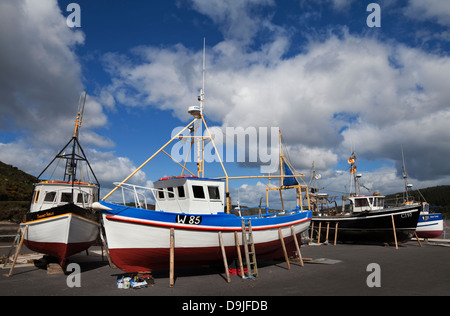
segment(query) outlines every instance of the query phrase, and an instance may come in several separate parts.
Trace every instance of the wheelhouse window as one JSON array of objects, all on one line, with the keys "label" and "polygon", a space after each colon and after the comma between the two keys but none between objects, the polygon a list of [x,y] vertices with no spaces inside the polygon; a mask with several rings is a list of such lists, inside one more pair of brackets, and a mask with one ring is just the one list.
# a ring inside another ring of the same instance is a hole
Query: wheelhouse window
[{"label": "wheelhouse window", "polygon": [[382,198],[375,198],[375,205],[373,206],[377,206],[380,207],[384,206],[384,199]]},{"label": "wheelhouse window", "polygon": [[174,190],[173,187],[169,187],[167,188],[168,194],[168,198],[174,198],[174,192],[173,194]]},{"label": "wheelhouse window", "polygon": [[162,189],[159,189],[158,192],[158,196],[157,194],[159,200],[160,198],[161,200],[164,199],[164,193]]},{"label": "wheelhouse window", "polygon": [[40,190],[38,190],[34,192],[34,198],[33,196],[34,203],[38,203],[40,192]]},{"label": "wheelhouse window", "polygon": [[63,192],[61,195],[61,203],[69,203],[73,201],[73,198],[72,193]]},{"label": "wheelhouse window", "polygon": [[44,199],[44,202],[53,202],[55,201],[56,193],[57,192],[47,192]]},{"label": "wheelhouse window", "polygon": [[208,186],[209,199],[210,198],[212,200],[219,200],[220,198],[219,188],[216,186]]},{"label": "wheelhouse window", "polygon": [[194,198],[205,199],[205,195],[204,191],[203,186],[193,185],[192,187]]},{"label": "wheelhouse window", "polygon": [[77,198],[77,203],[82,204],[84,203],[85,204],[89,202],[89,195],[86,193],[78,193]]},{"label": "wheelhouse window", "polygon": [[178,193],[178,197],[180,198],[184,198],[185,196],[185,191],[183,186],[178,186],[177,189]]},{"label": "wheelhouse window", "polygon": [[368,206],[368,202],[366,198],[358,198],[360,199],[355,199],[355,206],[358,207]]}]

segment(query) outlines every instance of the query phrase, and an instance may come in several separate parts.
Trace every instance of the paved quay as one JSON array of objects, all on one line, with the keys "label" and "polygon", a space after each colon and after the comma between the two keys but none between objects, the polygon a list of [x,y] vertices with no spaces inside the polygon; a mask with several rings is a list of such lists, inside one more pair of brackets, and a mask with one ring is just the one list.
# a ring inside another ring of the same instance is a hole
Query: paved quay
[{"label": "paved quay", "polygon": [[[204,267],[185,269],[175,269],[175,286],[170,289],[168,272],[158,272],[153,274],[155,283],[145,288],[137,289],[119,289],[116,285],[116,279],[124,274],[121,270],[110,268],[107,261],[102,261],[98,247],[94,247],[88,257],[84,252],[71,257],[71,261],[79,264],[82,272],[75,277],[72,269],[64,274],[47,274],[45,267],[33,265],[17,265],[12,276],[7,278],[9,268],[2,269],[0,277],[0,296],[35,296],[39,295],[64,296],[179,296],[188,301],[188,296],[241,296],[253,297],[264,296],[360,296],[395,295],[410,296],[418,295],[433,296],[450,295],[450,243],[425,242],[421,248],[416,241],[411,241],[400,245],[397,250],[394,246],[345,244],[331,245],[304,245],[301,249],[303,258],[312,258],[302,267],[297,263],[291,263],[291,269],[287,270],[287,264],[283,261],[270,261],[259,262],[259,278],[244,280],[235,275],[231,275],[231,282],[227,284],[223,267]],[[67,282],[78,280],[79,286],[70,287]]]}]

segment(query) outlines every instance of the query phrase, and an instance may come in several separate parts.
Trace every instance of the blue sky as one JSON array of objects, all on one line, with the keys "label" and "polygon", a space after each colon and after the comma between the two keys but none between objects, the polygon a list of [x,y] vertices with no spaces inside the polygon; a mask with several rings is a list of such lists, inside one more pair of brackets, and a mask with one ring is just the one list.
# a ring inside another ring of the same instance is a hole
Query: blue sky
[{"label": "blue sky", "polygon": [[[170,138],[173,128],[188,124],[187,107],[196,104],[201,82],[203,38],[206,38],[206,91],[205,110],[209,125],[220,127],[280,127],[293,164],[309,180],[312,162],[322,177],[320,184],[334,190],[344,191],[349,179],[347,159],[353,148],[358,154],[357,165],[367,187],[387,193],[402,191],[401,164],[401,145],[404,149],[409,177],[415,188],[450,183],[450,165],[447,159],[450,154],[450,92],[447,85],[450,80],[450,4],[447,0],[373,1],[347,0],[288,1],[260,0],[230,1],[214,0],[166,1],[68,1],[0,1],[0,94],[0,160],[37,175],[54,155],[70,138],[80,94],[86,88],[88,96],[80,139],[106,194],[112,182],[122,180]],[[132,180],[144,186],[161,177],[180,171],[163,155]],[[247,203],[254,203],[264,191],[264,184],[254,181],[245,186],[237,182],[233,187]],[[67,6],[74,2],[80,5],[81,27],[69,28],[66,22],[68,15]],[[381,27],[369,27],[366,22],[370,2],[380,6]],[[255,174],[260,168],[247,168],[231,163],[226,165],[230,174]]]}]

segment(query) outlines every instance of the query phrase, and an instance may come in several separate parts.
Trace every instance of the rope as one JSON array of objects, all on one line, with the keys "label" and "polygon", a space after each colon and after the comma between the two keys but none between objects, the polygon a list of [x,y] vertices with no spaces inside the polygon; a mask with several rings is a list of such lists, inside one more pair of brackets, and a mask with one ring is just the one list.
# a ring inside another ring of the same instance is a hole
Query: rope
[{"label": "rope", "polygon": [[443,223],[444,224],[446,228],[450,230],[450,227],[447,226],[444,220]]}]

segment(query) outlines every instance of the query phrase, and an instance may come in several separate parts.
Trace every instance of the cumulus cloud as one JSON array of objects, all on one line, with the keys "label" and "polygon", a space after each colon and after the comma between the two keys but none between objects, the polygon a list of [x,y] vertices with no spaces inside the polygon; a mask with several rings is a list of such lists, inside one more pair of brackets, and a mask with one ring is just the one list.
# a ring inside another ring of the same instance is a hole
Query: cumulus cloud
[{"label": "cumulus cloud", "polygon": [[[388,183],[379,174],[400,170],[400,145],[404,148],[408,163],[408,172],[413,179],[427,183],[433,179],[447,180],[450,171],[445,160],[450,154],[448,122],[450,118],[449,102],[450,60],[445,54],[436,54],[365,34],[357,35],[337,25],[325,35],[310,38],[295,51],[291,49],[293,42],[290,31],[272,21],[274,1],[215,1],[191,0],[191,8],[208,17],[222,33],[223,38],[212,44],[207,43],[206,103],[205,114],[224,129],[228,127],[279,127],[293,163],[297,170],[307,173],[313,161],[318,169],[341,186],[347,182],[333,171],[340,160],[346,159],[353,147],[363,159],[382,159],[396,163],[392,168],[367,174],[367,180]],[[0,2],[0,37],[9,45],[2,45],[1,53],[0,91],[2,95],[0,111],[0,130],[30,129],[32,137],[40,143],[62,144],[67,140],[43,127],[51,121],[63,135],[73,130],[74,106],[82,89],[81,68],[73,48],[84,43],[84,33],[69,29],[54,0],[37,4],[31,1]],[[103,53],[101,62],[111,79],[111,83],[100,88],[96,96],[88,96],[82,137],[86,143],[100,147],[113,147],[113,141],[98,134],[93,129],[107,125],[107,117],[102,110],[104,106],[112,110],[118,106],[151,107],[172,111],[181,120],[188,120],[187,108],[196,103],[202,72],[202,52],[200,39],[198,50],[179,44],[162,47],[146,46],[133,47],[126,53]],[[443,26],[449,25],[447,10],[439,0],[425,1],[409,1],[403,13],[412,18],[433,19]],[[120,180],[134,165],[128,158],[115,158],[113,154],[96,152],[95,157],[102,157],[121,174],[109,174],[99,160],[95,160],[95,169],[105,181]],[[16,152],[31,153],[28,141],[1,144]],[[353,0],[322,0],[339,12],[352,5]],[[136,181],[145,184],[144,175]],[[0,152],[0,161],[6,154]],[[304,0],[299,5],[308,6]]]},{"label": "cumulus cloud", "polygon": [[[15,1],[0,1],[0,94],[0,130],[17,136],[12,142],[4,141],[0,143],[0,161],[11,164],[27,172],[37,176],[57,153],[69,140],[74,130],[74,124],[81,94],[83,90],[82,71],[75,49],[84,44],[85,34],[78,29],[69,28],[56,0],[39,1],[23,0]],[[103,111],[102,102],[108,100],[106,96],[99,98],[87,96],[80,139],[84,149],[89,152],[85,146],[110,147],[114,145],[111,140],[98,134],[94,129],[107,125],[107,117]],[[130,161],[114,161],[114,157],[109,157],[107,163],[111,165],[118,164],[120,170],[133,167]],[[100,163],[96,161],[96,165],[100,171],[100,180],[110,181],[108,173],[104,173]],[[87,153],[88,159],[92,158]]]},{"label": "cumulus cloud", "polygon": [[0,103],[0,129],[14,128],[29,130],[33,138],[40,142],[48,144],[57,142],[61,145],[61,140],[54,133],[49,133],[46,127],[50,121],[54,129],[62,131],[67,131],[72,128],[76,106],[79,94],[82,90],[81,71],[76,55],[72,48],[84,42],[84,34],[79,31],[74,31],[68,28],[55,1],[44,1],[40,3],[33,1],[1,1],[0,6],[0,35],[2,48],[0,52],[0,92],[2,96]]},{"label": "cumulus cloud", "polygon": [[211,18],[215,24],[219,25],[225,40],[239,41],[242,44],[249,44],[257,33],[261,30],[262,25],[269,28],[274,26],[270,22],[259,14],[258,13],[262,7],[270,6],[274,6],[275,2],[271,0],[192,0],[192,7],[197,11]]},{"label": "cumulus cloud", "polygon": [[[304,51],[290,58],[283,58],[281,54],[269,60],[267,55],[271,45],[279,45],[276,41],[266,43],[265,47],[248,54],[224,40],[208,50],[207,94],[206,111],[208,116],[226,126],[278,126],[283,133],[283,137],[294,153],[293,159],[299,169],[309,168],[314,159],[324,169],[331,169],[340,157],[347,156],[352,145],[366,158],[376,157],[398,160],[392,152],[399,153],[401,145],[411,144],[418,152],[425,149],[439,148],[440,154],[448,154],[449,146],[441,146],[450,135],[444,126],[448,116],[449,91],[444,84],[449,81],[450,65],[449,58],[428,53],[400,44],[385,43],[373,38],[351,35],[344,28],[340,35],[332,35],[325,40],[310,42]],[[111,72],[115,82],[110,90],[117,99],[132,97],[130,103],[170,109],[183,117],[189,102],[195,100],[195,86],[201,83],[201,51],[191,51],[180,44],[169,49],[139,48],[146,58],[139,63],[116,63],[118,67]],[[433,171],[419,172],[413,164],[410,171],[419,178],[439,176],[439,168],[435,166]],[[136,90],[137,94],[128,94],[128,84]],[[229,50],[233,51],[234,63],[227,63],[230,55]],[[114,56],[114,60],[120,60],[128,56]],[[423,127],[419,130],[427,132],[418,133],[417,125]],[[421,160],[424,154],[415,155]]]},{"label": "cumulus cloud", "polygon": [[447,1],[443,0],[410,0],[404,10],[405,15],[415,19],[424,20],[429,19],[435,21],[440,24],[446,26],[450,26],[450,7]]}]

